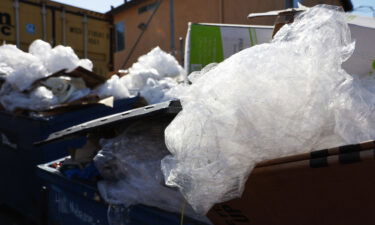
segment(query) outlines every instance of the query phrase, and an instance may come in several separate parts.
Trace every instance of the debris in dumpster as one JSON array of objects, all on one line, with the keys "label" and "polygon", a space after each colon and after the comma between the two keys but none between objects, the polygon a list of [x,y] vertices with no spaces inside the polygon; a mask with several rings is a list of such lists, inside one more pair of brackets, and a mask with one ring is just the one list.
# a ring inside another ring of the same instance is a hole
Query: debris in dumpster
[{"label": "debris in dumpster", "polygon": [[146,54],[140,57],[137,62],[132,65],[127,71],[120,70],[119,74],[123,75],[121,78],[116,74],[111,77],[100,89],[99,87],[98,95],[102,97],[113,96],[117,99],[135,95],[139,93],[143,97],[144,97],[149,104],[153,104],[173,99],[168,93],[170,89],[178,85],[179,82],[183,82],[186,73],[173,56],[163,51],[158,46]]},{"label": "debris in dumpster", "polygon": [[69,72],[68,71],[67,69],[63,69],[52,74],[44,78],[42,78],[34,82],[33,85],[37,85],[38,82],[42,82],[48,79],[53,77],[57,77],[66,76],[72,78],[78,78],[83,80],[85,85],[90,88],[93,89],[106,82],[106,79],[103,77],[98,75],[91,71],[79,66],[80,67],[77,67],[73,70]]},{"label": "debris in dumpster", "polygon": [[[181,207],[185,201],[180,192],[176,189],[171,188],[164,185],[163,175],[160,166],[161,159],[169,153],[164,142],[164,130],[171,120],[177,113],[173,108],[180,108],[178,102],[165,102],[158,105],[153,105],[137,109],[132,110],[124,113],[120,113],[122,119],[128,121],[123,123],[118,119],[115,123],[111,122],[111,117],[117,118],[116,115],[112,115],[107,118],[103,118],[80,125],[80,129],[89,128],[87,137],[88,141],[82,148],[70,150],[71,156],[58,164],[52,165],[68,178],[73,179],[86,179],[92,181],[98,182],[98,188],[102,198],[111,205],[116,204],[120,204],[127,207],[132,205],[141,204],[166,210],[171,212],[180,213]],[[184,213],[189,216],[208,223],[207,217],[196,214],[189,205]],[[92,161],[101,175],[99,178],[92,167]],[[68,128],[67,131],[72,132],[76,128]],[[91,126],[90,123],[96,123],[96,126]],[[59,135],[65,131],[59,131]],[[109,126],[106,129],[103,125]]]},{"label": "debris in dumpster", "polygon": [[[132,67],[125,71],[121,70],[118,74],[124,77],[120,77],[116,74],[107,80],[91,71],[93,66],[90,60],[78,58],[70,47],[60,46],[53,48],[47,43],[41,40],[36,40],[29,46],[29,53],[24,52],[13,45],[4,45],[0,46],[0,100],[1,106],[7,110],[15,113],[16,111],[41,112],[54,110],[56,112],[63,108],[70,111],[72,106],[76,106],[97,103],[101,99],[113,96],[115,100],[133,97],[139,95],[145,98],[149,105],[174,98],[167,93],[171,88],[177,86],[184,78],[184,70],[173,56],[162,51],[158,46],[145,55],[140,57]],[[93,101],[95,94],[97,100]],[[86,101],[89,96],[90,102]]]},{"label": "debris in dumpster", "polygon": [[[86,59],[79,59],[78,57],[70,47],[60,46],[53,48],[47,43],[41,40],[36,40],[29,46],[29,53],[24,52],[13,45],[9,45],[5,44],[0,47],[0,59],[1,63],[0,70],[4,81],[0,87],[0,103],[7,111],[14,111],[20,109],[35,111],[41,111],[49,109],[65,103],[75,101],[90,94],[91,90],[87,87],[92,87],[93,80],[99,76],[93,76],[92,69],[92,62]],[[106,81],[102,80],[98,83],[96,80],[96,86]]]},{"label": "debris in dumpster", "polygon": [[[125,129],[121,134],[114,138],[101,141],[102,148],[94,159],[95,164],[104,179],[98,182],[98,188],[101,195],[106,202],[112,204],[121,204],[127,206],[141,204],[160,208],[172,212],[180,212],[182,206],[185,200],[178,190],[165,186],[162,172],[160,166],[161,159],[169,153],[164,142],[164,132],[165,128],[170,122],[169,118],[161,118],[157,120],[146,119],[132,124]],[[185,212],[188,216],[202,220],[205,218],[197,215],[189,205]]]},{"label": "debris in dumpster", "polygon": [[355,44],[351,39],[349,28],[344,14],[337,7],[321,5],[310,9],[298,16],[293,23],[282,27],[271,43],[259,45],[242,51],[234,55],[199,77],[191,86],[185,88],[179,95],[183,109],[167,128],[165,132],[165,139],[168,150],[173,154],[162,159],[162,167],[167,185],[178,188],[197,213],[204,214],[216,203],[240,197],[249,174],[256,163],[266,160],[331,147],[362,142],[375,138],[374,110],[375,106],[375,92],[363,86],[359,78],[354,78],[343,70],[341,66],[352,54]]},{"label": "debris in dumpster", "polygon": [[52,48],[50,44],[41,40],[35,40],[29,47],[29,53],[34,56],[38,58],[42,63],[49,74],[65,69],[71,71],[78,67],[82,67],[90,71],[93,69],[93,65],[91,61],[87,59],[79,59],[71,47],[59,45],[53,48]]}]

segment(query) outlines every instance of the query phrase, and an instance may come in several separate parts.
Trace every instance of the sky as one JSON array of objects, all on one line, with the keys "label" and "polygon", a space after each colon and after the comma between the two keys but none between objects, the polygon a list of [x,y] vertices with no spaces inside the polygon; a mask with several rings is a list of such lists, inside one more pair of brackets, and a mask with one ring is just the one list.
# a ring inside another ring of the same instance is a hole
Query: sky
[{"label": "sky", "polygon": [[[111,5],[115,7],[120,5],[125,1],[123,0],[52,0],[54,1],[71,5],[94,11],[103,13],[109,11],[111,7]],[[373,16],[373,13],[370,8],[357,8],[360,6],[371,6],[375,11],[375,0],[352,0],[355,10],[353,13],[355,14],[367,16]]]},{"label": "sky", "polygon": [[368,7],[364,8],[357,8],[360,6],[371,6],[375,11],[375,1],[373,0],[352,0],[353,5],[355,10],[354,11],[353,13],[355,14],[367,16],[371,16],[370,17],[374,16],[375,12],[374,12],[370,9]]},{"label": "sky", "polygon": [[111,5],[115,7],[116,7],[124,3],[124,0],[51,0],[53,1],[62,3],[70,5],[75,6],[86,9],[98,12],[104,13],[110,10],[111,6]]}]

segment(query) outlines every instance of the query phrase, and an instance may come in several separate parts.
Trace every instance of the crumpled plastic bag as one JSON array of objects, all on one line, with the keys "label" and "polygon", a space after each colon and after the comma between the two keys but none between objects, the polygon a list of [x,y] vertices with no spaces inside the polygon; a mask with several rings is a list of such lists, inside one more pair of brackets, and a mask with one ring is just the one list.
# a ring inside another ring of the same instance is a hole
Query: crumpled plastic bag
[{"label": "crumpled plastic bag", "polygon": [[370,88],[363,87],[362,82],[348,74],[341,68],[341,64],[349,58],[354,50],[355,44],[351,39],[350,32],[343,13],[337,7],[322,5],[311,8],[298,16],[292,24],[283,26],[272,42],[252,47],[239,52],[205,73],[199,75],[192,85],[178,92],[183,109],[167,128],[165,132],[166,144],[172,155],[165,157],[161,163],[167,185],[178,188],[197,213],[205,214],[214,204],[241,196],[246,180],[256,163],[266,160],[331,147],[360,142],[375,138],[375,95]]},{"label": "crumpled plastic bag", "polygon": [[[180,192],[176,189],[171,188],[164,185],[164,178],[160,166],[161,159],[168,154],[164,141],[164,129],[171,120],[165,118],[156,120],[145,120],[135,123],[128,127],[117,137],[110,139],[106,139],[101,141],[102,148],[94,158],[95,165],[104,179],[98,182],[98,188],[101,195],[107,203],[117,205],[125,205],[126,207],[137,204],[141,204],[156,207],[173,212],[180,212],[181,208],[185,201]],[[189,205],[186,209],[186,214],[201,220],[206,218],[196,214]]]}]

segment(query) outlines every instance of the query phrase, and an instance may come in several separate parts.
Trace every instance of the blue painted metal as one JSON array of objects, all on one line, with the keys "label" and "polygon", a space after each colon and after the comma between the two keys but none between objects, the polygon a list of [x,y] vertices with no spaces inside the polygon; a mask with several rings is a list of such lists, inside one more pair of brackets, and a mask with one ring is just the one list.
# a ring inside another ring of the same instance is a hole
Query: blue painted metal
[{"label": "blue painted metal", "polygon": [[78,124],[98,118],[131,109],[140,98],[136,97],[134,98],[115,101],[113,108],[102,105],[94,105],[58,115],[40,118],[34,118],[16,115],[6,112],[0,112],[0,178],[2,181],[0,187],[0,204],[4,204],[16,210],[24,215],[31,220],[39,223],[39,219],[43,210],[40,204],[40,188],[42,184],[35,174],[36,166],[40,164],[49,162],[68,155],[67,149],[82,146],[85,142],[85,137],[79,137],[57,143],[52,143],[37,147],[33,146],[33,143],[47,137],[50,133]]},{"label": "blue painted metal", "polygon": [[[55,169],[49,166],[54,162],[38,166],[38,176],[44,180],[47,187],[48,196],[47,200],[48,210],[48,224],[61,225],[109,225],[107,217],[108,205],[100,197],[95,183],[87,183],[80,181],[68,179]],[[119,216],[122,220],[120,225],[180,225],[180,215],[175,213],[167,212],[156,208],[139,205],[127,208],[123,206],[116,206],[124,214]],[[208,225],[188,218],[184,218],[184,225]],[[63,159],[55,161],[56,163]]]}]

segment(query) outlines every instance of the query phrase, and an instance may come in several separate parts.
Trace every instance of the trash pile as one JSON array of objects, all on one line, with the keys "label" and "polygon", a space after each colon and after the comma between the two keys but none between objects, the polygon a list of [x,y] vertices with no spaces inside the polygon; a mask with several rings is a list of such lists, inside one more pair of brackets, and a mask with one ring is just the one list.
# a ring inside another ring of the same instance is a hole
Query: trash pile
[{"label": "trash pile", "polygon": [[140,57],[137,62],[132,65],[129,69],[125,71],[126,75],[120,78],[116,75],[113,75],[98,91],[99,96],[104,97],[113,96],[117,99],[125,98],[136,95],[138,92],[143,97],[144,97],[149,104],[153,104],[173,99],[173,98],[169,92],[170,89],[175,87],[180,83],[184,81],[185,73],[184,69],[180,66],[175,58],[171,55],[163,51],[158,47],[156,47],[147,54]]},{"label": "trash pile", "polygon": [[[161,168],[160,161],[169,153],[164,142],[164,131],[170,120],[146,120],[134,123],[128,127],[119,135],[114,138],[108,139],[102,139],[100,143],[102,147],[94,159],[95,165],[104,179],[98,181],[98,188],[101,195],[106,202],[114,205],[119,204],[128,206],[140,204],[155,207],[171,212],[181,213],[181,209],[185,203],[183,196],[177,189],[173,189],[164,185],[164,180]],[[184,213],[189,216],[201,220],[207,219],[199,215],[187,204]]]},{"label": "trash pile", "polygon": [[162,159],[162,168],[167,185],[178,188],[197,213],[204,214],[215,204],[241,196],[248,176],[257,163],[265,160],[332,147],[361,142],[375,138],[375,84],[374,79],[368,78],[364,80],[348,74],[340,66],[350,57],[355,47],[344,15],[338,8],[323,5],[314,7],[299,15],[292,24],[283,26],[271,42],[246,49],[234,55],[221,63],[193,76],[192,85],[183,87],[178,93],[183,109],[166,129],[165,138],[167,148],[173,154]]},{"label": "trash pile", "polygon": [[[182,208],[184,208],[183,213],[191,218],[209,223],[207,218],[198,214],[188,205],[180,192],[176,189],[168,187],[164,184],[164,179],[160,162],[169,152],[165,145],[164,136],[164,131],[172,119],[171,115],[165,114],[157,115],[151,112],[149,117],[144,118],[129,122],[124,125],[111,125],[106,131],[93,129],[87,134],[87,142],[83,147],[70,150],[70,156],[62,161],[52,166],[61,172],[65,177],[91,183],[96,184],[103,200],[110,205],[127,207],[140,204],[158,208],[170,212],[181,213]],[[121,218],[120,211],[119,214],[109,218],[109,221],[115,221],[117,217]],[[110,214],[116,214],[115,211]],[[113,222],[114,225],[119,223]]]},{"label": "trash pile", "polygon": [[56,73],[64,71],[71,72],[78,67],[82,67],[91,72],[93,66],[91,61],[87,59],[79,59],[71,47],[59,46],[53,48],[47,43],[40,40],[35,40],[29,47],[29,53],[24,52],[13,45],[7,44],[0,46],[0,71],[2,82],[0,92],[0,103],[7,111],[13,111],[20,108],[38,111],[45,110],[53,106],[67,102],[74,101],[88,94],[89,92],[83,80],[78,78],[76,79],[63,75],[58,77],[52,76],[54,78],[44,79]]},{"label": "trash pile", "polygon": [[120,78],[116,74],[108,80],[92,72],[93,64],[89,59],[79,59],[71,47],[59,46],[52,48],[50,44],[40,40],[36,40],[29,47],[28,53],[24,52],[13,45],[5,44],[0,47],[0,105],[7,111],[25,110],[34,111],[44,111],[73,104],[96,103],[105,98],[113,96],[116,100],[133,97],[140,95],[144,97],[149,104],[155,103],[170,99],[167,93],[170,88],[174,87],[183,80],[184,71],[173,56],[164,52],[158,47],[147,54],[140,57],[136,63],[126,71],[126,75]]}]

